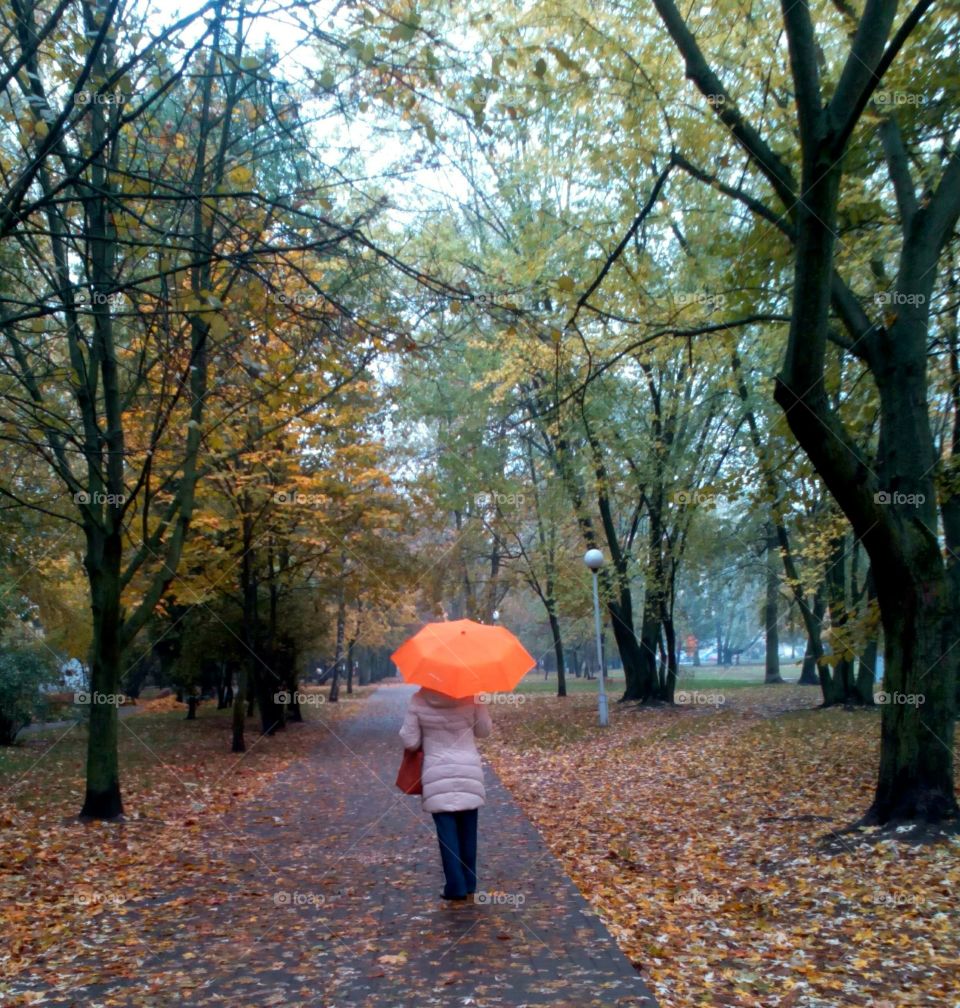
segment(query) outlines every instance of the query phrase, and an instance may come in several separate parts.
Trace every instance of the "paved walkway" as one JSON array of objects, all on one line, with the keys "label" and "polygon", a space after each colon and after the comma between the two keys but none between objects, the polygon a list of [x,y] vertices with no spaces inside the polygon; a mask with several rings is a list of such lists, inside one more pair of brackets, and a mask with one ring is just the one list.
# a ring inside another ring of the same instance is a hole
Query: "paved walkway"
[{"label": "paved walkway", "polygon": [[413,686],[383,685],[364,702],[363,711],[323,737],[315,752],[278,776],[276,783],[226,816],[204,835],[202,850],[184,852],[184,864],[203,862],[200,886],[129,901],[116,919],[102,914],[89,946],[114,947],[121,940],[130,952],[129,974],[105,979],[90,970],[87,982],[67,993],[43,984],[47,1005],[133,1005],[150,1008],[177,1004],[305,1008],[423,1008],[460,1005],[493,1008],[656,1006],[624,955],[513,799],[486,765],[487,803],[479,812],[478,890],[489,895],[487,903],[449,903],[439,898],[443,880],[432,817],[421,811],[419,796],[403,796],[393,784],[402,748],[397,733]]},{"label": "paved walkway", "polygon": [[[79,717],[71,719],[45,722],[35,722],[20,729],[17,739],[47,730],[59,730],[73,725],[82,723],[83,719]],[[123,718],[141,713],[147,709],[142,705],[132,705],[122,705],[118,709],[118,717]]]}]

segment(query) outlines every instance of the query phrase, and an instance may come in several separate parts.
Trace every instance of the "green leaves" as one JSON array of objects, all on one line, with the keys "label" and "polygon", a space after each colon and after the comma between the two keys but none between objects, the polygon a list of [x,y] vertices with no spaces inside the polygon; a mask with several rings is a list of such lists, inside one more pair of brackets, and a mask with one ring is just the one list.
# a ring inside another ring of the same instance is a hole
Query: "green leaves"
[{"label": "green leaves", "polygon": [[412,13],[403,21],[395,26],[390,32],[388,36],[390,41],[399,42],[407,42],[412,40],[416,35],[420,27],[421,21],[420,15],[416,13]]}]

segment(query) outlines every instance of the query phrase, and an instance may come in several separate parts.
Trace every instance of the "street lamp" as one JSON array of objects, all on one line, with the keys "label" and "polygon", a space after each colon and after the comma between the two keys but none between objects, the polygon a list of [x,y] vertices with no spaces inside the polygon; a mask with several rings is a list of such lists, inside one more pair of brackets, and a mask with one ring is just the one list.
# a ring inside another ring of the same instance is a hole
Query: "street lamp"
[{"label": "street lamp", "polygon": [[604,668],[601,638],[601,626],[599,610],[598,579],[598,570],[604,563],[604,556],[600,550],[595,548],[587,551],[583,559],[587,567],[591,570],[593,577],[593,595],[598,665],[600,674],[598,703],[599,721],[600,726],[608,726],[607,697],[605,691]]}]

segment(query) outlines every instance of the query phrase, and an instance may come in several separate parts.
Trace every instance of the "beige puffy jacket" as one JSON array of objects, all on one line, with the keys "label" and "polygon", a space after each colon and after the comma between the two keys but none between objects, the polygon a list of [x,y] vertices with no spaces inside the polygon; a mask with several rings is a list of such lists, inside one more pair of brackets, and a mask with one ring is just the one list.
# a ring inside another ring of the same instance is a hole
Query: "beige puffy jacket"
[{"label": "beige puffy jacket", "polygon": [[475,703],[472,698],[455,699],[424,687],[412,695],[400,734],[405,748],[414,749],[423,746],[424,756],[422,777],[423,791],[421,802],[423,811],[430,813],[476,809],[485,803],[484,775],[481,760],[473,737],[487,737],[492,729],[492,721],[486,705]]}]

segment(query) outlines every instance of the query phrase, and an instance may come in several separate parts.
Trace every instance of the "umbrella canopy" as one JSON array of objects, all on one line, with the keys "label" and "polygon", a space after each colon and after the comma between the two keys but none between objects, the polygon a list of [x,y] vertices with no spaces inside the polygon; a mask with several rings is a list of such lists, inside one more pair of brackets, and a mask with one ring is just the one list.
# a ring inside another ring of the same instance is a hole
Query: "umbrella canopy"
[{"label": "umbrella canopy", "polygon": [[503,692],[512,690],[536,662],[515,636],[503,627],[483,624],[464,619],[460,620],[429,623],[400,646],[391,656],[405,681],[427,687],[455,698],[462,698],[484,692]]}]

